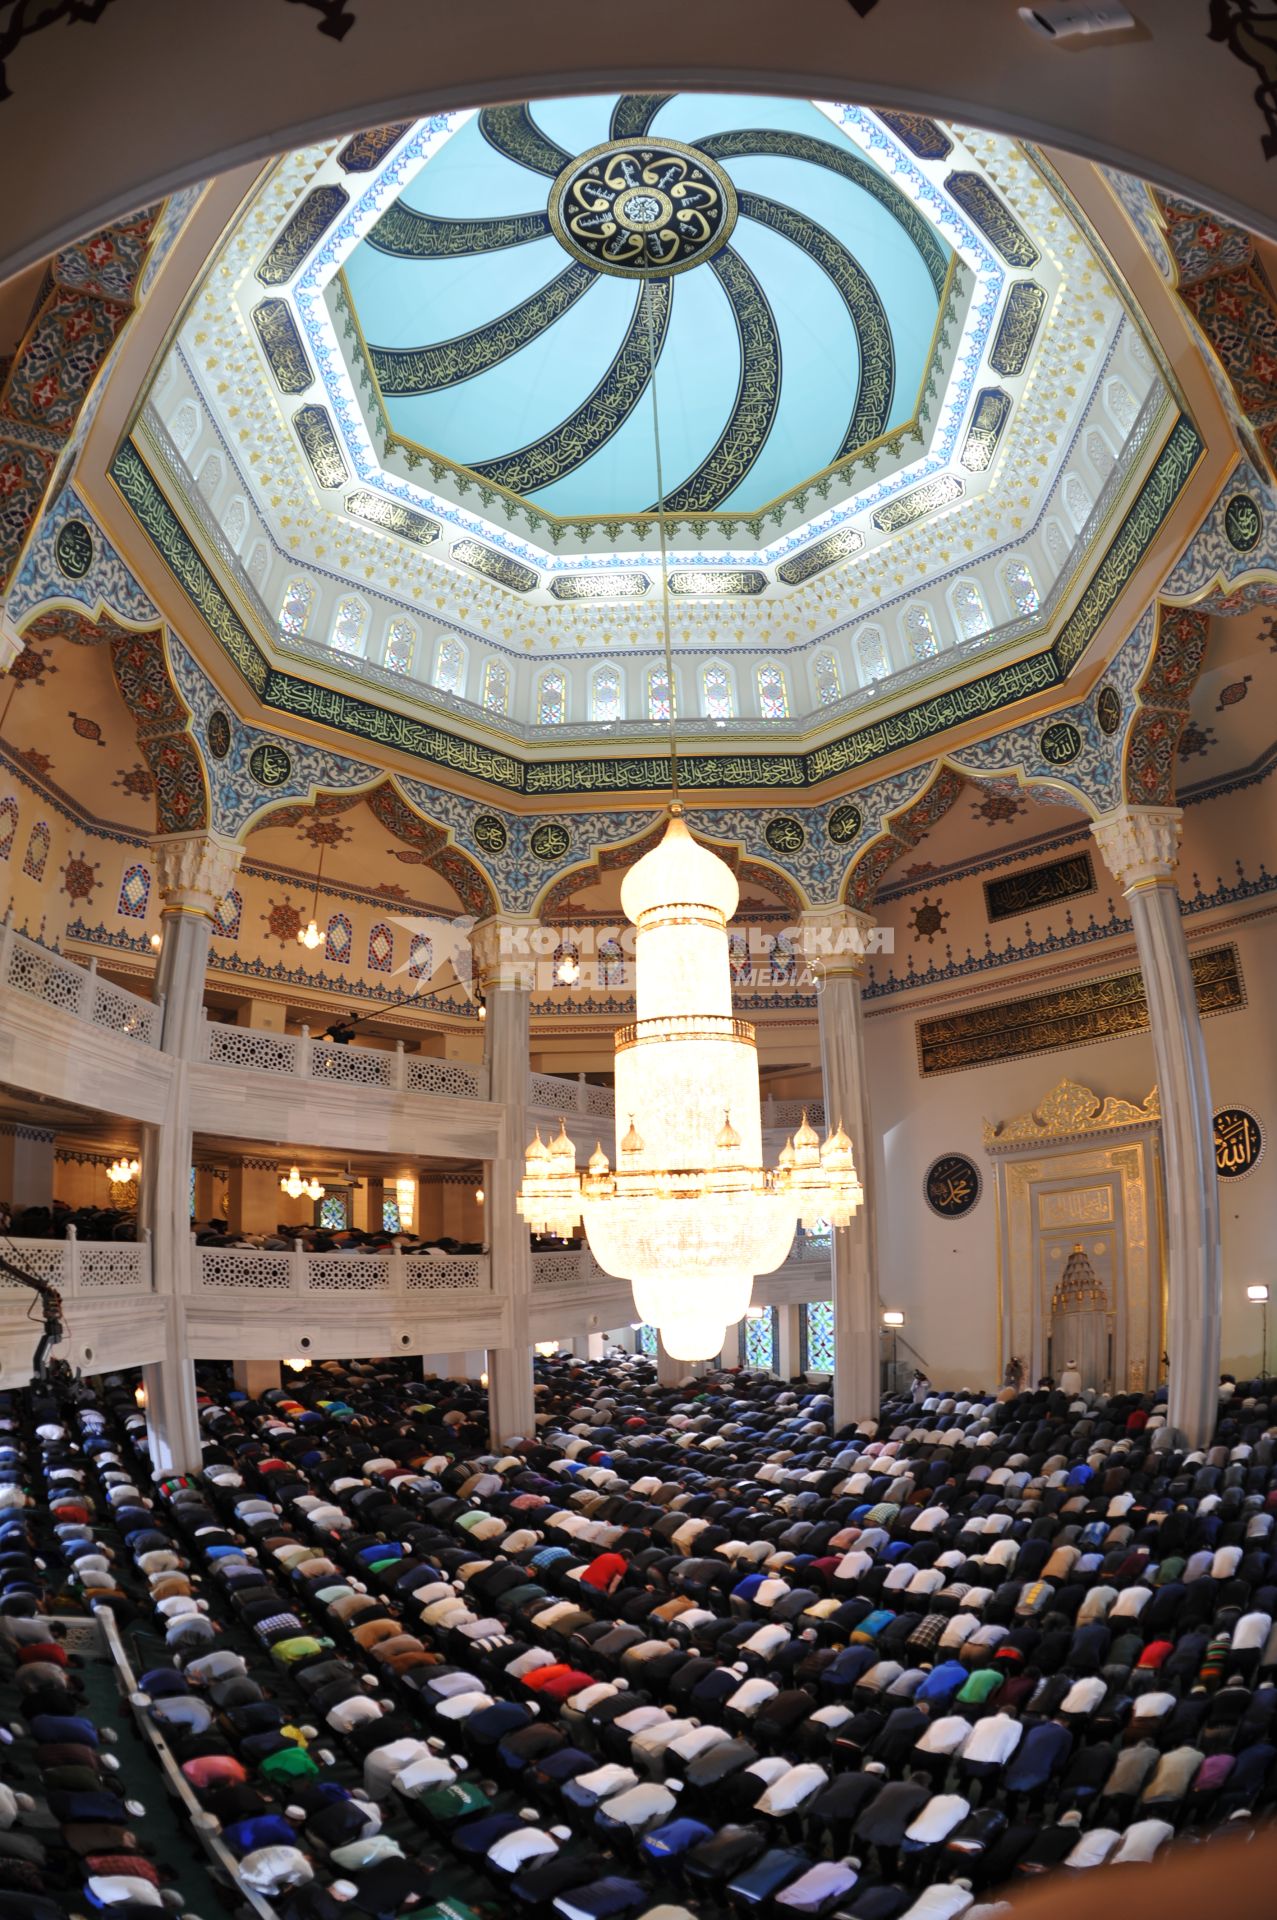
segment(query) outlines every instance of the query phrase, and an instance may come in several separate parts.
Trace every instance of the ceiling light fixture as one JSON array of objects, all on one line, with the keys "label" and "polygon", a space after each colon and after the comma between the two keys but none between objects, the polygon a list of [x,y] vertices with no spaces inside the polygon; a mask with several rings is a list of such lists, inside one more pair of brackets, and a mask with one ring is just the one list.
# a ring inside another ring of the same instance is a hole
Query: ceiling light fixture
[{"label": "ceiling light fixture", "polygon": [[640,1321],[657,1325],[665,1349],[675,1360],[698,1361],[721,1352],[727,1326],[743,1318],[750,1304],[754,1276],[778,1269],[788,1254],[797,1224],[847,1226],[864,1198],[849,1139],[839,1123],[822,1144],[806,1117],[770,1172],[762,1165],[761,1100],[754,1028],[732,1012],[727,925],[740,899],[736,878],[723,860],[692,838],[680,803],[666,523],[651,297],[646,298],[670,738],[671,804],[664,836],[627,874],[621,889],[622,908],[635,927],[635,1019],[615,1034],[616,1170],[599,1143],[581,1176],[565,1122],[548,1144],[534,1133],[516,1206],[533,1231],[568,1238],[582,1221],[593,1255],[605,1272],[630,1281]]},{"label": "ceiling light fixture", "polygon": [[298,1166],[294,1163],[287,1176],[281,1176],[279,1181],[280,1189],[291,1198],[297,1199],[305,1195],[314,1200],[320,1200],[327,1190],[314,1176],[307,1181],[301,1177]]},{"label": "ceiling light fixture", "polygon": [[319,845],[319,852],[311,917],[306,927],[298,931],[297,938],[299,943],[312,952],[322,944],[325,937],[317,925],[317,908],[325,847],[322,840]]}]

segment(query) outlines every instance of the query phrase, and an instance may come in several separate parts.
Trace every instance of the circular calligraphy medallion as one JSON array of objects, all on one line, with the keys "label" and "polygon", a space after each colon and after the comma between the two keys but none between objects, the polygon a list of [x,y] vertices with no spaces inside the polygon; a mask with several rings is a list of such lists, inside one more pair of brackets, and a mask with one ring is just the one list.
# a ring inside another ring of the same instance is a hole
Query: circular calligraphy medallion
[{"label": "circular calligraphy medallion", "polygon": [[532,833],[529,844],[533,855],[543,861],[550,862],[563,857],[571,847],[571,835],[569,830],[561,821],[547,821],[540,824]]},{"label": "circular calligraphy medallion", "polygon": [[86,576],[93,563],[95,550],[92,532],[83,520],[75,518],[66,521],[58,531],[54,547],[56,561],[63,574],[69,578],[78,580]]},{"label": "circular calligraphy medallion", "polygon": [[1102,732],[1107,736],[1111,736],[1118,728],[1121,722],[1121,698],[1113,686],[1105,684],[1099,691],[1096,702],[1096,717]]},{"label": "circular calligraphy medallion", "polygon": [[806,838],[805,829],[799,820],[791,816],[776,816],[767,823],[764,836],[767,844],[771,850],[779,854],[795,854],[803,848]]},{"label": "circular calligraphy medallion", "polygon": [[549,198],[549,217],[554,234],[569,253],[606,274],[630,278],[662,277],[688,270],[722,249],[737,222],[737,199],[730,180],[718,164],[698,149],[670,140],[608,142],[574,159],[556,178]]},{"label": "circular calligraphy medallion", "polygon": [[982,1187],[982,1179],[978,1167],[964,1155],[950,1154],[941,1157],[932,1163],[924,1178],[924,1196],[931,1210],[945,1219],[961,1218],[972,1210],[979,1199]]},{"label": "circular calligraphy medallion", "polygon": [[836,807],[829,817],[827,828],[829,838],[837,844],[846,844],[855,840],[862,830],[863,816],[860,808],[852,802]]},{"label": "circular calligraphy medallion", "polygon": [[1247,553],[1257,545],[1263,529],[1263,520],[1259,506],[1251,496],[1244,494],[1236,494],[1229,499],[1225,511],[1224,523],[1226,537],[1236,552]]},{"label": "circular calligraphy medallion", "polygon": [[483,814],[475,818],[473,832],[476,844],[486,853],[497,854],[504,852],[508,843],[508,834],[504,823],[496,816],[489,814]]},{"label": "circular calligraphy medallion", "polygon": [[1058,721],[1048,726],[1041,735],[1039,745],[1043,758],[1053,765],[1068,764],[1078,757],[1083,748],[1083,739],[1079,730],[1071,721]]},{"label": "circular calligraphy medallion", "polygon": [[230,749],[232,738],[231,724],[228,716],[222,709],[215,709],[209,716],[206,729],[206,740],[209,752],[218,761],[225,759]]},{"label": "circular calligraphy medallion", "polygon": [[277,742],[269,741],[254,746],[249,758],[249,771],[253,779],[260,785],[267,788],[274,788],[283,784],[293,771],[290,755]]},{"label": "circular calligraphy medallion", "polygon": [[1244,1177],[1258,1165],[1264,1150],[1264,1135],[1256,1118],[1246,1109],[1228,1107],[1217,1110],[1213,1117],[1213,1141],[1217,1174],[1222,1178],[1233,1179]]}]

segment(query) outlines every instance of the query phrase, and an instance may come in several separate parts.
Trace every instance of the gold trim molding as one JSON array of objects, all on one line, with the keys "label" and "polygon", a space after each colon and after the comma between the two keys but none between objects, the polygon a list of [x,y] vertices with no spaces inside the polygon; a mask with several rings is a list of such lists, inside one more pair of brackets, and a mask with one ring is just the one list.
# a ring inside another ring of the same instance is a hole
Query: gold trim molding
[{"label": "gold trim molding", "polygon": [[1140,1106],[1114,1096],[1102,1097],[1079,1083],[1066,1079],[1057,1084],[1034,1111],[1003,1122],[984,1122],[983,1143],[988,1152],[1002,1148],[1108,1132],[1122,1126],[1146,1126],[1160,1122],[1160,1099],[1156,1086]]}]

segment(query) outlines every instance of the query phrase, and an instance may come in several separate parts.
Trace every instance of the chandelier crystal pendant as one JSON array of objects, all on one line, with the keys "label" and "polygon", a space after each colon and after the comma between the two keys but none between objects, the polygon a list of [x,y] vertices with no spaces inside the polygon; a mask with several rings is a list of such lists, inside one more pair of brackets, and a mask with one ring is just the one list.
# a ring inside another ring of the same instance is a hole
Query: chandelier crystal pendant
[{"label": "chandelier crystal pendant", "polygon": [[314,1200],[320,1200],[327,1190],[314,1176],[308,1180],[302,1179],[298,1166],[293,1164],[288,1175],[280,1177],[279,1183],[281,1190],[291,1198],[296,1199],[305,1195]]},{"label": "chandelier crystal pendant", "polygon": [[839,1124],[822,1143],[805,1118],[771,1172],[762,1166],[761,1105],[754,1028],[732,1014],[727,924],[738,902],[737,882],[726,863],[692,837],[676,804],[660,844],[635,864],[622,885],[622,907],[635,928],[636,1019],[615,1034],[616,1166],[598,1145],[582,1176],[564,1123],[548,1144],[536,1133],[529,1147],[517,1208],[533,1231],[568,1237],[582,1220],[593,1255],[604,1270],[631,1282],[637,1314],[658,1327],[666,1349],[676,1360],[700,1361],[721,1351],[727,1327],[745,1316],[755,1278],[784,1264],[798,1224],[847,1226],[864,1199],[849,1139]]}]

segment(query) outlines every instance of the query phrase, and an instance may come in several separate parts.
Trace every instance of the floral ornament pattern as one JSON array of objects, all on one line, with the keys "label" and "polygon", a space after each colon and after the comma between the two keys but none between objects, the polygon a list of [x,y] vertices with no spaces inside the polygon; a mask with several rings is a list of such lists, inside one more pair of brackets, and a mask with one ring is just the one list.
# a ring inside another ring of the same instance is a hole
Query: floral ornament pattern
[{"label": "floral ornament pattern", "polygon": [[1239,680],[1225,685],[1220,692],[1215,711],[1219,713],[1234,705],[1238,704],[1246,698],[1253,676],[1247,673]]},{"label": "floral ornament pattern", "polygon": [[925,897],[908,924],[917,935],[932,944],[937,936],[943,934],[950,915],[949,910],[943,908],[938,900],[934,902]]},{"label": "floral ornament pattern", "polygon": [[1178,758],[1185,763],[1192,757],[1204,757],[1217,742],[1214,728],[1209,726],[1203,728],[1191,721],[1184,728],[1179,740],[1178,749]]},{"label": "floral ornament pattern", "polygon": [[9,670],[8,679],[16,687],[33,684],[37,687],[43,687],[46,675],[59,672],[58,666],[52,662],[49,648],[38,648],[28,643],[23,652],[17,656]]},{"label": "floral ornament pattern", "polygon": [[1011,821],[1028,810],[1024,797],[1017,793],[1009,793],[991,789],[985,793],[981,800],[972,803],[972,816],[982,820],[991,827]]},{"label": "floral ornament pattern", "polygon": [[143,799],[151,797],[156,789],[153,777],[147,768],[135,762],[131,769],[117,769],[117,776],[111,784],[129,796]]},{"label": "floral ornament pattern", "polygon": [[259,916],[265,922],[268,934],[285,947],[295,942],[303,923],[302,912],[288,899],[277,902],[272,898],[269,902],[269,912]]}]

